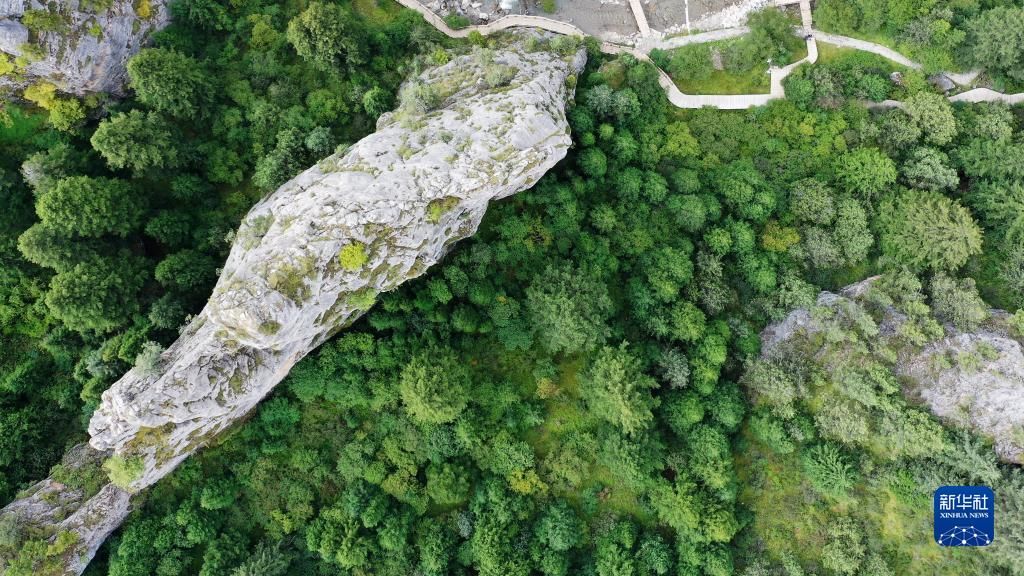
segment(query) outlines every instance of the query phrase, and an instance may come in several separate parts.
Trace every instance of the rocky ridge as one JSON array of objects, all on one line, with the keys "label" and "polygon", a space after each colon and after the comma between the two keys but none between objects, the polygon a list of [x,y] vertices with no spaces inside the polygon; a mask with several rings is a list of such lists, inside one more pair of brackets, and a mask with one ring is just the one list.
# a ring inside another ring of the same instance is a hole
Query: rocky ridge
[{"label": "rocky ridge", "polygon": [[[903,395],[910,401],[921,404],[947,425],[968,428],[992,440],[996,454],[1002,461],[1024,464],[1024,348],[1007,323],[1008,314],[999,310],[992,310],[988,321],[975,332],[962,332],[948,324],[943,326],[944,335],[921,346],[898,345],[893,371],[901,379]],[[817,310],[796,309],[782,320],[767,327],[762,333],[762,356],[770,356],[799,340],[810,342],[813,336],[828,329],[820,316],[823,309],[835,311],[847,306],[867,308],[874,277],[842,289],[839,293],[821,292],[816,301]],[[900,328],[907,317],[893,307],[887,307],[878,326],[879,338],[893,342],[899,338]]]},{"label": "rocky ridge", "polygon": [[[120,486],[108,484],[87,501],[81,490],[49,478],[31,488],[26,496],[0,511],[0,519],[13,512],[21,523],[48,534],[52,542],[63,530],[76,536],[73,553],[67,554],[66,573],[79,574],[102,541],[127,514],[129,497],[167,475],[184,459],[243,417],[284,377],[298,360],[371,308],[377,295],[421,274],[438,262],[456,241],[474,234],[490,202],[529,188],[566,154],[571,142],[564,108],[585,61],[585,50],[559,41],[560,52],[547,49],[548,35],[526,32],[510,34],[501,50],[476,49],[407,82],[401,90],[401,108],[380,118],[376,132],[295,177],[256,205],[244,219],[210,301],[161,356],[159,367],[148,374],[133,368],[106,392],[89,425],[91,437],[85,460],[107,457],[106,466]],[[87,518],[89,522],[57,522],[61,518]]]},{"label": "rocky ridge", "polygon": [[14,58],[15,70],[0,77],[0,86],[24,87],[37,81],[46,81],[54,84],[62,91],[78,95],[99,92],[121,93],[125,84],[127,60],[141,48],[151,33],[166,26],[170,19],[168,0],[63,0],[45,3],[35,0],[0,0],[0,51]]}]

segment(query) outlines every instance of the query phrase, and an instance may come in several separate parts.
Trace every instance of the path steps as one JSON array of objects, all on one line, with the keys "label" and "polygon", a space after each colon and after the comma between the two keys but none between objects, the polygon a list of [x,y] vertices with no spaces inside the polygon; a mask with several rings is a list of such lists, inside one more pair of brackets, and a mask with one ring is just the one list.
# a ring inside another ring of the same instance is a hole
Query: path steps
[{"label": "path steps", "polygon": [[[816,39],[835,45],[871,52],[913,69],[921,69],[921,65],[886,47],[866,41],[827,33],[813,29],[810,0],[775,0],[775,6],[800,5],[801,28],[806,41],[808,54],[804,59],[781,68],[771,67],[770,93],[741,95],[695,95],[682,93],[668,74],[659,68],[659,82],[671,103],[680,108],[699,108],[707,106],[723,109],[744,109],[784,98],[783,80],[802,64],[816,62],[818,57]],[[641,60],[650,62],[649,52],[654,49],[668,50],[691,44],[722,40],[741,36],[750,30],[743,26],[669,38],[664,38],[661,33],[650,29],[640,0],[629,1],[641,35],[635,48],[605,41],[601,45],[601,51],[610,54],[628,53]],[[561,34],[582,37],[587,36],[581,29],[571,24],[545,17],[528,15],[508,15],[486,24],[453,29],[439,16],[418,0],[397,0],[401,5],[418,12],[433,26],[449,37],[464,38],[475,31],[485,35],[515,27],[531,27]],[[1005,94],[986,88],[975,88],[948,98],[952,102],[1002,102],[1010,104],[1024,103],[1024,93]],[[980,73],[975,70],[964,73],[943,73],[958,85],[969,85]],[[902,107],[902,101],[887,100],[879,103],[867,103],[871,107]]]}]

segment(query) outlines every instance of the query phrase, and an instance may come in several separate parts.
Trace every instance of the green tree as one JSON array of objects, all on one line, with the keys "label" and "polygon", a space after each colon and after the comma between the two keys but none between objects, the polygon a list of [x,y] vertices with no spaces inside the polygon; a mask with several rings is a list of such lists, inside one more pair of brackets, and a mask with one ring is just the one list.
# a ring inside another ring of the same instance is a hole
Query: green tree
[{"label": "green tree", "polygon": [[835,162],[835,176],[837,181],[848,191],[869,202],[888,188],[897,180],[897,170],[894,162],[887,156],[876,149],[870,148],[859,148],[851,152],[841,155]]},{"label": "green tree", "polygon": [[152,168],[173,168],[180,165],[181,161],[177,147],[179,140],[173,127],[156,112],[143,112],[139,110],[133,110],[127,113],[119,113],[101,122],[94,133],[90,141],[94,149],[102,155],[109,165],[115,168],[129,168],[138,172],[142,172]]},{"label": "green tree", "polygon": [[605,175],[607,171],[607,159],[604,153],[600,149],[594,148],[587,148],[580,154],[578,162],[583,173],[587,176],[593,178],[599,178]]},{"label": "green tree", "polygon": [[374,86],[363,95],[362,104],[365,111],[372,117],[377,117],[393,108],[393,99],[391,94],[386,90],[378,86]]},{"label": "green tree", "polygon": [[289,556],[283,553],[278,545],[270,545],[265,542],[260,542],[255,551],[240,565],[230,572],[230,576],[282,576],[286,573],[291,562]]},{"label": "green tree", "polygon": [[957,329],[967,332],[976,330],[989,316],[989,309],[978,293],[974,280],[970,278],[958,280],[940,272],[931,281],[932,309],[938,319],[954,324]]},{"label": "green tree", "polygon": [[76,176],[59,180],[55,187],[41,197],[37,203],[36,210],[43,224],[62,234],[89,237],[111,234],[124,237],[138,228],[145,209],[144,198],[135,193],[130,184],[126,181],[107,178],[94,178],[83,176]]},{"label": "green tree", "polygon": [[852,575],[856,573],[865,554],[862,528],[848,517],[838,517],[827,526],[826,531],[828,539],[822,550],[821,560],[823,567],[833,573],[840,575]]},{"label": "green tree", "polygon": [[835,216],[834,193],[828,186],[819,180],[812,178],[807,178],[793,183],[790,191],[789,202],[789,209],[799,221],[823,225],[831,224]]},{"label": "green tree", "polygon": [[58,273],[52,280],[45,301],[52,315],[74,331],[108,333],[125,325],[138,309],[138,292],[142,287],[144,275],[139,265],[126,253],[118,258],[89,260],[78,264],[66,271]]},{"label": "green tree", "polygon": [[846,458],[833,443],[816,444],[802,454],[802,462],[804,471],[808,479],[814,488],[824,495],[835,498],[842,498],[853,487],[855,479],[854,470]]},{"label": "green tree", "polygon": [[443,506],[451,506],[465,501],[468,497],[471,486],[471,480],[467,471],[457,464],[444,462],[445,463],[431,464],[426,471],[426,493],[437,504]]},{"label": "green tree", "polygon": [[940,191],[956,189],[959,184],[959,177],[956,170],[949,166],[949,158],[942,152],[933,148],[922,147],[913,150],[899,170],[905,182],[912,187]]},{"label": "green tree", "polygon": [[885,150],[894,154],[906,149],[917,143],[921,139],[922,131],[908,116],[906,112],[900,109],[892,109],[881,115],[878,121],[880,143]]},{"label": "green tree", "polygon": [[581,530],[580,520],[569,504],[560,498],[552,502],[536,524],[534,530],[539,541],[552,550],[557,551],[567,551],[579,542]]},{"label": "green tree", "polygon": [[794,48],[800,41],[792,33],[792,25],[787,16],[777,9],[773,8],[765,8],[752,13],[748,18],[747,24],[751,32],[736,45],[742,46],[741,51],[744,55],[741,69],[751,69],[755,63],[769,59],[777,66],[788,64],[792,59]]},{"label": "green tree", "polygon": [[416,543],[419,553],[421,571],[426,576],[442,576],[449,573],[449,567],[454,550],[455,539],[450,530],[444,524],[428,520],[420,522]]},{"label": "green tree", "polygon": [[205,287],[216,278],[217,261],[208,255],[196,250],[187,249],[169,255],[156,266],[154,273],[156,280],[166,287],[187,291]]},{"label": "green tree", "polygon": [[470,374],[465,365],[452,352],[442,351],[417,355],[403,368],[399,381],[399,391],[406,410],[414,421],[424,424],[440,424],[454,421],[465,408],[468,402],[470,389]]},{"label": "green tree", "polygon": [[362,28],[349,12],[336,3],[312,2],[303,12],[289,22],[286,36],[301,58],[324,70],[329,70],[342,65],[355,66],[363,62],[366,41],[361,32]]},{"label": "green tree", "polygon": [[982,233],[968,210],[957,202],[936,192],[926,191],[907,191],[885,199],[879,211],[880,243],[881,250],[890,264],[908,267],[912,269],[955,270],[967,262],[970,257],[980,253],[982,246]]},{"label": "green tree", "polygon": [[950,103],[944,96],[930,92],[921,91],[910,96],[905,102],[904,110],[921,131],[925,142],[931,144],[939,146],[945,145],[951,142],[957,133],[956,121]]},{"label": "green tree", "polygon": [[1024,81],[1024,39],[1020,32],[1024,27],[1024,8],[1017,6],[996,6],[979,14],[967,24],[971,37],[969,44],[973,60],[977,65],[1004,75],[1019,82]]},{"label": "green tree", "polygon": [[201,64],[194,59],[175,50],[162,48],[146,48],[130,59],[127,66],[130,85],[134,90],[139,101],[159,112],[182,118],[192,118],[203,112],[211,97],[213,87]]},{"label": "green tree", "polygon": [[552,354],[574,354],[600,345],[610,333],[606,323],[613,310],[613,304],[600,277],[565,266],[553,267],[536,276],[526,291],[525,307],[530,321],[536,332],[536,339],[546,351]]},{"label": "green tree", "polygon": [[623,343],[618,348],[604,347],[597,355],[584,377],[584,382],[581,386],[581,395],[594,415],[615,425],[627,434],[633,435],[646,428],[653,419],[652,411],[658,404],[658,400],[650,394],[651,390],[657,387],[657,381],[643,373],[641,362],[629,349],[627,344]]}]

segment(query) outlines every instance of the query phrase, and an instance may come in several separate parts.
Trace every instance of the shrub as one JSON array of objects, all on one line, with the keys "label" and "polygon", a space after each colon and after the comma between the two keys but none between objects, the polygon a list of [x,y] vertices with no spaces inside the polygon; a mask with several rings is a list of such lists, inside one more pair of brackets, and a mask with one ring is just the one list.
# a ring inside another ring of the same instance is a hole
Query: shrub
[{"label": "shrub", "polygon": [[350,271],[359,270],[368,260],[368,256],[366,252],[365,245],[359,242],[354,242],[342,248],[338,257],[341,265],[343,269]]},{"label": "shrub", "polygon": [[159,373],[161,366],[161,357],[164,347],[158,343],[149,341],[143,344],[141,352],[137,356],[135,360],[135,368],[142,376],[147,377],[154,376]]},{"label": "shrub", "polygon": [[115,455],[104,462],[103,467],[112,482],[123,489],[127,489],[131,484],[141,476],[144,470],[144,459],[140,456],[134,456],[127,458],[119,455]]},{"label": "shrub", "polygon": [[472,23],[469,18],[463,15],[455,13],[451,13],[444,18],[445,23],[452,29],[457,30],[468,26]]},{"label": "shrub", "polygon": [[816,490],[822,494],[834,498],[841,498],[853,486],[855,478],[853,469],[835,445],[831,444],[819,444],[804,452],[802,459],[803,467],[808,479]]}]

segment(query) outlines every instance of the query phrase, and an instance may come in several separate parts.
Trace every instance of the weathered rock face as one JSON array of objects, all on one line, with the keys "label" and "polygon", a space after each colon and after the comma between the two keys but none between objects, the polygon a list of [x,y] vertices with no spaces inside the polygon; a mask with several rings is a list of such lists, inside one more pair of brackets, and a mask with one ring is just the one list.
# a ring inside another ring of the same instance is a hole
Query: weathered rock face
[{"label": "weathered rock face", "polygon": [[911,397],[924,403],[932,413],[945,422],[970,428],[993,439],[996,453],[1003,461],[1024,464],[1024,351],[1019,341],[996,329],[985,329],[972,333],[961,333],[951,329],[945,338],[927,345],[919,354],[902,359],[897,366],[897,373],[906,378],[909,384],[906,390]]},{"label": "weathered rock face", "polygon": [[[39,80],[51,82],[63,91],[80,95],[93,92],[121,93],[125,83],[127,61],[145,42],[153,31],[163,28],[169,21],[168,0],[62,0],[46,3],[35,0],[0,0],[0,52],[27,59],[28,65],[23,69],[0,77],[0,85],[23,87]],[[46,20],[46,26],[35,23]]]},{"label": "weathered rock face", "polygon": [[[903,393],[910,401],[920,403],[948,425],[967,427],[993,440],[995,450],[1000,459],[1014,463],[1024,463],[1024,347],[1007,329],[1005,312],[993,310],[989,321],[977,332],[963,333],[948,325],[944,326],[945,336],[921,346],[899,345],[893,370],[903,381]],[[805,338],[821,332],[826,328],[811,310],[797,309],[781,321],[766,328],[762,335],[762,354],[769,355],[795,338]],[[875,277],[842,289],[841,293],[821,292],[816,302],[817,306],[835,309],[842,306],[861,306]],[[879,326],[879,338],[893,340],[905,318],[899,311],[889,308]]]},{"label": "weathered rock face", "polygon": [[[491,200],[501,199],[531,186],[566,154],[571,143],[565,111],[574,77],[585,63],[583,49],[566,56],[546,51],[529,52],[524,46],[524,33],[511,36],[507,49],[464,55],[405,84],[402,108],[379,119],[376,133],[302,173],[256,205],[243,220],[223,272],[206,307],[162,355],[160,368],[151,375],[132,369],[106,392],[90,423],[91,454],[110,455],[128,477],[121,480],[127,492],[110,484],[77,510],[96,522],[64,528],[76,533],[86,561],[127,511],[128,496],[158,481],[184,459],[249,412],[284,377],[299,359],[371,308],[377,295],[421,274],[438,261],[455,242],[475,232]],[[0,513],[18,512],[25,522],[52,527],[54,514],[18,500]],[[56,488],[49,500],[76,501],[74,492],[47,479],[32,489]]]},{"label": "weathered rock face", "polygon": [[[0,522],[6,528],[16,525],[20,538],[33,538],[32,532],[42,529],[46,533],[75,535],[75,545],[61,558],[68,574],[80,574],[109,534],[120,525],[129,513],[130,494],[111,483],[104,484],[95,494],[87,494],[85,486],[74,486],[53,478],[47,478],[37,483],[0,512],[0,521],[15,520],[10,524]],[[67,452],[62,462],[66,475],[79,478],[103,476],[100,466],[103,456],[85,445],[80,445]],[[0,553],[0,571],[6,567]],[[17,548],[8,552],[18,553]]]}]

